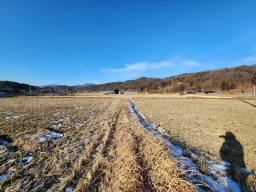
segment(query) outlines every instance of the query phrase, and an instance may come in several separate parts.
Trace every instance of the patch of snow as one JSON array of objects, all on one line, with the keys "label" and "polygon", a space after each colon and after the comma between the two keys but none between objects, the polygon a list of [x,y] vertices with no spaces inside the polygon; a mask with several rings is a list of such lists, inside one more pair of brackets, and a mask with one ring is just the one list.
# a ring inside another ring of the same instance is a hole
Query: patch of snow
[{"label": "patch of snow", "polygon": [[11,116],[15,113],[11,112],[7,112],[9,111],[3,113],[8,116]]},{"label": "patch of snow", "polygon": [[8,114],[5,118],[6,120],[13,119],[17,119],[21,117],[27,116],[27,114],[25,115],[15,115],[12,113],[8,113]]},{"label": "patch of snow", "polygon": [[0,145],[0,154],[2,155],[6,153],[7,151],[7,150],[6,146],[2,145]]},{"label": "patch of snow", "polygon": [[[59,121],[55,121],[52,123],[54,123],[51,127],[55,129],[60,129],[62,130],[76,128],[81,128],[79,127],[83,126],[83,124],[78,122],[70,122],[70,117],[68,116],[64,116],[64,117],[58,120]],[[69,125],[65,126],[64,123],[64,122],[68,122]]]},{"label": "patch of snow", "polygon": [[73,187],[74,186],[70,185],[65,188],[65,192],[72,192],[73,191]]},{"label": "patch of snow", "polygon": [[72,123],[67,127],[60,128],[63,130],[68,129],[79,128],[83,126],[83,124],[77,122],[73,122],[75,123]]},{"label": "patch of snow", "polygon": [[48,131],[48,132],[39,137],[38,140],[39,142],[43,142],[50,141],[55,142],[63,137],[64,135],[63,133],[54,131]]},{"label": "patch of snow", "polygon": [[75,123],[70,126],[68,127],[71,128],[78,128],[84,125],[80,123]]},{"label": "patch of snow", "polygon": [[57,112],[52,115],[55,116],[56,116],[60,113],[58,112]]},{"label": "patch of snow", "polygon": [[6,115],[5,119],[8,120],[12,118],[13,115],[14,117],[14,113],[12,112],[4,112],[5,116]]},{"label": "patch of snow", "polygon": [[165,130],[165,129],[161,127],[157,127],[157,131],[163,135],[168,136],[170,136],[170,132]]},{"label": "patch of snow", "polygon": [[19,162],[24,166],[28,164],[33,160],[33,156],[31,155],[27,155]]},{"label": "patch of snow", "polygon": [[8,179],[8,177],[10,177],[12,173],[16,171],[16,169],[11,167],[12,168],[9,168],[7,172],[0,175],[0,181],[4,181]]},{"label": "patch of snow", "polygon": [[51,127],[57,129],[55,128],[59,128],[63,125],[60,123],[58,124],[51,125],[53,126]]},{"label": "patch of snow", "polygon": [[11,164],[15,162],[17,160],[15,159],[11,159],[7,161],[7,164]]},{"label": "patch of snow", "polygon": [[9,178],[8,174],[1,174],[0,177],[0,181],[4,181],[7,180],[8,176]]},{"label": "patch of snow", "polygon": [[65,120],[65,118],[62,118],[58,120],[53,122],[54,124],[53,123],[52,128],[56,128],[54,129],[60,128]]}]

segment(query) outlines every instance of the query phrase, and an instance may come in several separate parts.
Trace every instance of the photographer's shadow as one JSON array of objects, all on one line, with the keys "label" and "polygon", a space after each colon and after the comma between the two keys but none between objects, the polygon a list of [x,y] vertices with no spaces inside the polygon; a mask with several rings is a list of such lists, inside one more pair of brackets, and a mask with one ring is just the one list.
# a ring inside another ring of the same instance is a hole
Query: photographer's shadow
[{"label": "photographer's shadow", "polygon": [[227,171],[227,176],[229,176],[230,177],[240,185],[242,189],[246,189],[247,188],[246,179],[247,181],[247,176],[246,174],[242,172],[241,168],[246,168],[246,166],[244,160],[244,153],[242,144],[236,139],[235,135],[231,132],[226,132],[226,135],[223,135],[219,137],[226,139],[225,140],[220,150],[220,155],[222,159],[223,160],[229,162],[231,165],[229,169]]}]

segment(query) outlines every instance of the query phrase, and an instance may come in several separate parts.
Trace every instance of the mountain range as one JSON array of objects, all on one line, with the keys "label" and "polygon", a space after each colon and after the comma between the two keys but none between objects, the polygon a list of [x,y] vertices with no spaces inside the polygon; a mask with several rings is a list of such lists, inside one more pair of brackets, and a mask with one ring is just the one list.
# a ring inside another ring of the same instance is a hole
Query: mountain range
[{"label": "mountain range", "polygon": [[164,78],[152,78],[142,77],[138,79],[134,80],[130,80],[122,82],[113,82],[102,84],[96,84],[87,83],[82,85],[78,85],[70,86],[53,84],[39,87],[31,85],[8,81],[0,81],[0,91],[14,91],[18,92],[23,91],[27,92],[31,90],[35,92],[60,92],[65,93],[67,90],[70,93],[84,92],[105,91],[113,91],[114,89],[118,89],[121,91],[151,92],[161,93],[162,92],[181,92],[185,90],[202,91],[200,90],[217,91],[221,90],[224,91],[234,90],[245,91],[252,88],[252,80],[256,73],[256,65],[252,65],[250,66],[242,66],[231,68],[227,68],[216,70],[207,71],[194,73],[190,73]]}]

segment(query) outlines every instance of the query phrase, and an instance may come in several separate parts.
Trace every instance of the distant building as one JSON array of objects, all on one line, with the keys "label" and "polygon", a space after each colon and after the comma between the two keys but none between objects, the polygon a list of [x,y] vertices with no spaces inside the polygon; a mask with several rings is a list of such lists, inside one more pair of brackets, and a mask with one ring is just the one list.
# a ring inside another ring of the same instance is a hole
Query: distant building
[{"label": "distant building", "polygon": [[215,91],[209,90],[205,90],[204,93],[206,94],[215,93]]},{"label": "distant building", "polygon": [[194,90],[186,90],[182,93],[187,94],[197,94],[198,92]]}]

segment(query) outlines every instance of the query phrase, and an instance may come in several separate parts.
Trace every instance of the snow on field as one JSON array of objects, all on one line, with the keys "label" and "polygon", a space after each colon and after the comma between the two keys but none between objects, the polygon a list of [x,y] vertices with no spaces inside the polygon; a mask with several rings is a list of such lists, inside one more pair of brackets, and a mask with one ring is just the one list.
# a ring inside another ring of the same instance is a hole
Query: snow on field
[{"label": "snow on field", "polygon": [[70,185],[65,188],[65,192],[72,192],[73,191],[73,187],[74,186]]},{"label": "snow on field", "polygon": [[65,116],[56,121],[54,121],[51,127],[54,129],[59,129],[63,130],[77,128],[81,128],[79,127],[83,126],[83,124],[78,122],[71,122],[71,121],[69,116]]},{"label": "snow on field", "polygon": [[[2,164],[3,166],[7,166],[11,165],[17,161],[16,159],[10,159],[11,158],[10,154],[13,153],[13,150],[11,145],[12,141],[13,140],[4,135],[2,135],[0,139],[0,157],[7,157],[7,159],[9,159],[6,163]],[[4,181],[8,179],[13,173],[17,171],[16,168],[10,167],[7,171],[0,173],[0,181]],[[19,160],[20,165],[25,166],[29,164],[33,159],[32,155],[28,154],[27,155],[26,154],[20,162]],[[18,151],[17,151],[18,153],[20,152]]]},{"label": "snow on field", "polygon": [[1,173],[0,176],[0,181],[4,181],[8,179],[8,176],[9,178],[12,174],[13,173],[17,170],[16,169],[11,167],[11,168],[8,169],[6,173]]},{"label": "snow on field", "polygon": [[[189,158],[184,156],[185,152],[188,153],[190,157],[195,157],[199,158],[199,156],[191,151],[186,151],[181,147],[172,143],[167,139],[164,138],[164,136],[170,136],[170,132],[166,131],[161,127],[156,127],[151,123],[146,121],[144,116],[136,108],[135,104],[131,100],[129,106],[131,112],[138,118],[140,122],[143,126],[145,128],[156,136],[156,138],[164,144],[169,147],[170,157],[177,160],[179,169],[185,172],[184,176],[190,181],[198,187],[198,191],[203,192],[211,191],[222,192],[237,192],[241,191],[239,185],[230,178],[225,175],[227,175],[226,170],[228,170],[231,165],[227,162],[223,162],[222,164],[207,160],[205,162],[208,169],[206,173],[201,173],[199,165],[192,161],[193,158]],[[253,174],[248,170],[243,170],[248,174]]]},{"label": "snow on field", "polygon": [[38,137],[38,141],[40,142],[44,142],[49,141],[55,142],[63,137],[64,135],[63,133],[55,131],[48,131],[48,132]]},{"label": "snow on field", "polygon": [[20,115],[16,115],[12,112],[10,112],[6,111],[8,112],[3,112],[3,113],[5,116],[5,120],[16,119],[18,119],[22,117],[27,116],[27,114]]},{"label": "snow on field", "polygon": [[27,155],[20,161],[21,165],[25,166],[29,164],[33,159],[33,156],[28,154],[29,155]]}]

